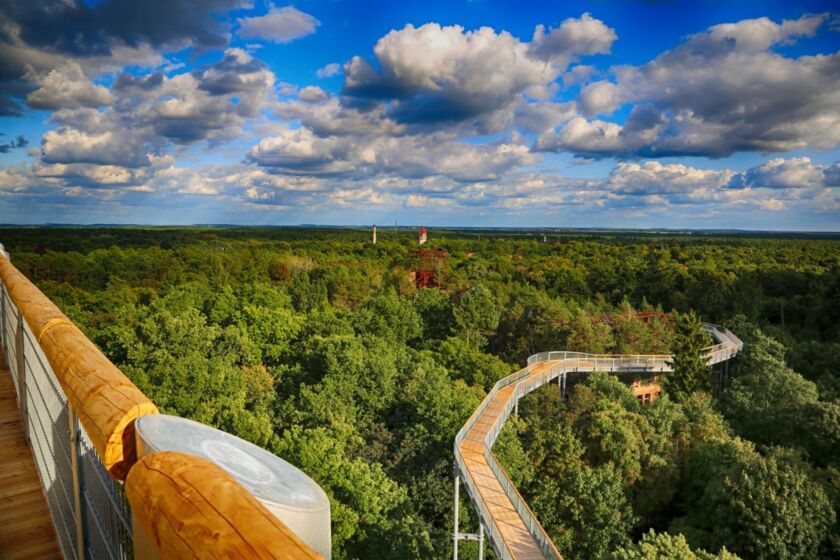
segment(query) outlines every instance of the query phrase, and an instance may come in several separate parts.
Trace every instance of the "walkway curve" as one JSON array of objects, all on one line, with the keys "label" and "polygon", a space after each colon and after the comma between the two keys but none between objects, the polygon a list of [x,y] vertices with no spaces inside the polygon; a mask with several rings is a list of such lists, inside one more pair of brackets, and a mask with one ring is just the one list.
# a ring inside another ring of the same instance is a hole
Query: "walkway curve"
[{"label": "walkway curve", "polygon": [[[497,382],[455,437],[456,498],[455,523],[456,559],[458,538],[471,538],[458,532],[457,505],[458,477],[464,482],[472,502],[480,517],[482,534],[485,530],[490,542],[500,560],[561,559],[559,552],[492,452],[492,447],[507,419],[521,397],[555,379],[565,388],[566,373],[601,371],[625,373],[629,372],[652,373],[672,371],[668,363],[672,359],[672,355],[610,355],[560,351],[539,353],[529,357],[527,367]],[[703,327],[718,343],[703,350],[709,365],[723,362],[735,356],[743,347],[743,342],[725,327],[705,323]]]}]

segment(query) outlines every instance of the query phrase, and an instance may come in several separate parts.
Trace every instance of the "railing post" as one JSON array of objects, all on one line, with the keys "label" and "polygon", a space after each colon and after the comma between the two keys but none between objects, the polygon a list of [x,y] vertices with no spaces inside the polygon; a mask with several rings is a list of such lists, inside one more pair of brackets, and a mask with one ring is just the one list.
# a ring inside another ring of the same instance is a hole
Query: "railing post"
[{"label": "railing post", "polygon": [[6,320],[6,308],[5,285],[0,281],[0,341],[2,358],[0,358],[0,368],[4,368],[8,367],[7,345]]},{"label": "railing post", "polygon": [[29,427],[27,403],[26,378],[25,370],[26,370],[25,350],[24,341],[25,336],[24,329],[24,319],[22,313],[18,308],[16,342],[16,360],[18,380],[19,400],[19,406],[21,417],[23,422],[25,439],[29,442]]},{"label": "railing post", "polygon": [[81,450],[79,434],[76,415],[69,403],[67,406],[68,412],[69,430],[71,447],[71,451],[70,449],[75,520],[75,524],[77,555],[77,560],[84,560],[85,556],[85,540],[84,521],[81,500],[82,488],[81,484],[82,478],[79,465],[81,456]]},{"label": "railing post", "polygon": [[459,496],[460,478],[457,473],[454,478],[454,521],[453,544],[453,560],[458,560],[458,547],[459,525]]}]

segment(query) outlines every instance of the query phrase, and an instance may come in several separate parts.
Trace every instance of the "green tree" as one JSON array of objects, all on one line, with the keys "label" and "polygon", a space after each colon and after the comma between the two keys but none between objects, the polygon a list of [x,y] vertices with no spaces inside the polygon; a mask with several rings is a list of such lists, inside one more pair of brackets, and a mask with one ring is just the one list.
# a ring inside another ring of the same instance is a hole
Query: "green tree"
[{"label": "green tree", "polygon": [[783,445],[802,449],[808,452],[812,461],[820,465],[837,464],[840,452],[840,403],[821,400],[816,384],[789,368],[784,361],[784,346],[753,325],[742,320],[738,320],[746,338],[744,355],[738,359],[737,373],[729,388],[724,392],[721,402],[721,409],[738,434],[758,443]]},{"label": "green tree", "polygon": [[492,335],[499,323],[500,314],[490,290],[483,284],[477,284],[462,295],[460,302],[454,311],[455,321],[461,335],[470,345],[476,348],[481,348],[486,344],[487,336]]},{"label": "green tree", "polygon": [[739,461],[721,477],[715,476],[708,482],[703,495],[687,518],[688,538],[699,546],[713,550],[725,547],[746,558],[794,560],[816,557],[822,543],[835,520],[835,514],[826,493],[807,471],[807,467],[783,457],[763,457],[750,454],[748,458]]},{"label": "green tree", "polygon": [[421,557],[430,554],[430,539],[428,533],[411,526],[410,504],[406,490],[389,478],[380,465],[367,463],[358,459],[350,459],[346,455],[342,436],[321,428],[306,430],[294,426],[275,442],[273,451],[304,470],[322,486],[330,498],[332,507],[333,549],[335,558],[375,558],[386,557],[398,550],[411,551]]},{"label": "green tree", "polygon": [[421,318],[423,326],[423,339],[444,339],[450,335],[455,325],[453,307],[448,294],[440,290],[426,288],[415,291],[412,300],[414,306]]},{"label": "green tree", "polygon": [[304,312],[308,312],[323,306],[327,301],[327,287],[324,281],[320,279],[312,280],[308,272],[303,271],[295,275],[289,287],[289,292],[295,307],[299,311]]},{"label": "green tree", "polygon": [[568,339],[568,350],[595,353],[607,353],[614,345],[614,339],[609,325],[602,323],[594,323],[586,313],[579,311],[572,320],[570,326],[570,331]]},{"label": "green tree", "polygon": [[634,523],[634,517],[621,474],[609,463],[597,467],[568,470],[559,480],[547,479],[540,487],[532,501],[532,506],[562,554],[582,558],[598,558],[616,547],[629,543],[629,535]]},{"label": "green tree", "polygon": [[708,338],[695,312],[689,312],[678,316],[673,347],[673,356],[669,364],[672,370],[663,376],[663,385],[668,394],[676,401],[681,402],[685,400],[695,391],[711,391],[711,372],[701,351],[708,344]]},{"label": "green tree", "polygon": [[465,380],[468,384],[481,386],[486,390],[490,389],[496,381],[508,375],[516,369],[495,356],[482,352],[468,343],[465,339],[458,337],[450,337],[440,343],[434,345],[436,361],[446,367],[453,377]]},{"label": "green tree", "polygon": [[604,556],[604,560],[739,560],[738,556],[729,552],[724,548],[716,555],[708,553],[702,550],[692,550],[688,543],[683,535],[673,535],[666,533],[657,533],[651,529],[638,543],[621,547]]},{"label": "green tree", "polygon": [[364,302],[356,311],[354,318],[357,331],[363,335],[371,335],[388,339],[401,344],[405,344],[419,338],[423,331],[421,318],[410,301],[391,292],[385,295],[375,296]]}]

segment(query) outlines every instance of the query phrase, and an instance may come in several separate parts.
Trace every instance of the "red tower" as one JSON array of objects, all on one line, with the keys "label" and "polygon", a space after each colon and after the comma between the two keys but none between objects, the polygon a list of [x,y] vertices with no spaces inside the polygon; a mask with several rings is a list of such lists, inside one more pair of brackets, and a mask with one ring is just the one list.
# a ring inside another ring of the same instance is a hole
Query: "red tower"
[{"label": "red tower", "polygon": [[448,252],[440,250],[421,249],[411,250],[410,256],[411,266],[411,276],[416,288],[435,288],[440,286],[440,279],[439,272],[442,264],[448,257]]}]

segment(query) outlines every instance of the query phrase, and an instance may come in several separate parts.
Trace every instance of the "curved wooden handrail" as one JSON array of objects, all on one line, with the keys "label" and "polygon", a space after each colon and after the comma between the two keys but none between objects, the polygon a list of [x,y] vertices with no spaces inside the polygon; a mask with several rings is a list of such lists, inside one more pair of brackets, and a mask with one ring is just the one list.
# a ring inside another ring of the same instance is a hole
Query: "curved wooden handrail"
[{"label": "curved wooden handrail", "polygon": [[207,460],[188,454],[176,452],[159,452],[141,458],[129,472],[125,485],[126,494],[132,509],[132,513],[163,560],[223,558],[230,559],[317,559],[322,557],[313,551],[222,468]]},{"label": "curved wooden handrail", "polygon": [[20,311],[53,370],[67,398],[108,472],[117,480],[123,480],[132,464],[136,461],[136,453],[133,421],[140,416],[158,413],[157,408],[61,311],[4,256],[0,254],[0,278],[10,297]]}]

